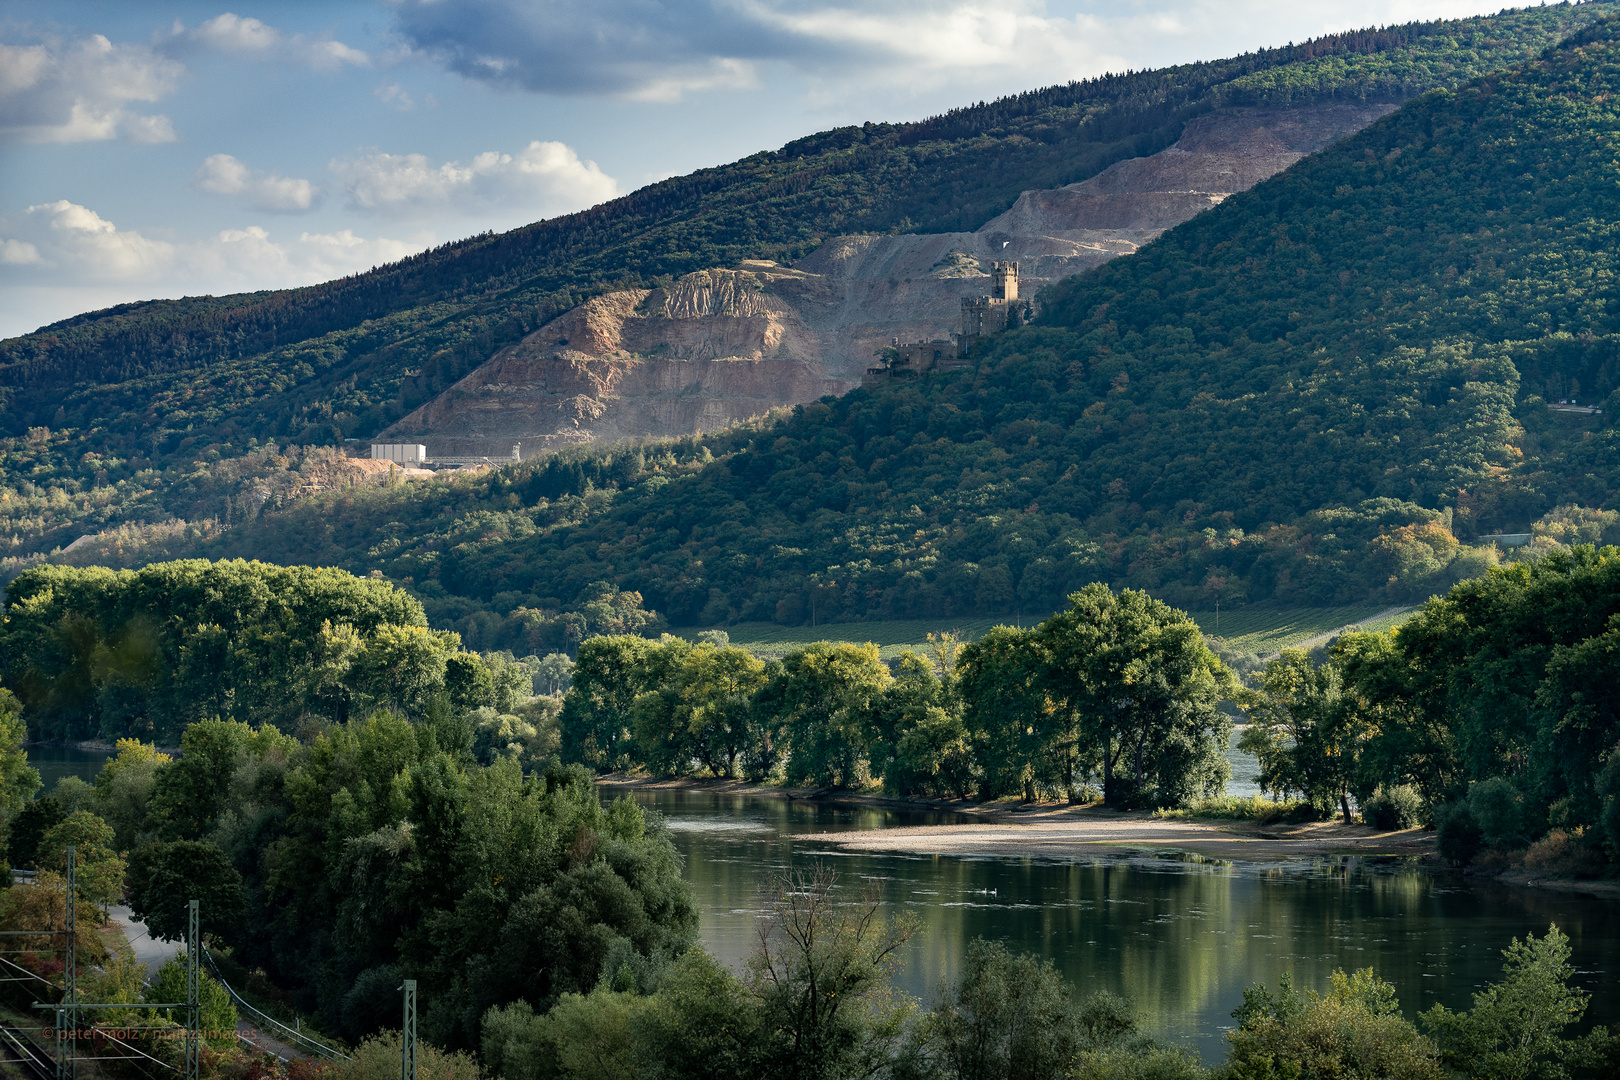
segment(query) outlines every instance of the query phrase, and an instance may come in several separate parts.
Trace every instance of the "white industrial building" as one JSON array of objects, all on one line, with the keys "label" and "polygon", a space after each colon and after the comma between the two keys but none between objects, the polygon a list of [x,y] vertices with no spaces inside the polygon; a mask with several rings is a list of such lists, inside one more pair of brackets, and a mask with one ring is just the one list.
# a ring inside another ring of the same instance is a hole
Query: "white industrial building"
[{"label": "white industrial building", "polygon": [[427,456],[426,447],[421,444],[371,444],[371,455],[372,459],[388,460],[405,464],[419,465],[426,461]]}]

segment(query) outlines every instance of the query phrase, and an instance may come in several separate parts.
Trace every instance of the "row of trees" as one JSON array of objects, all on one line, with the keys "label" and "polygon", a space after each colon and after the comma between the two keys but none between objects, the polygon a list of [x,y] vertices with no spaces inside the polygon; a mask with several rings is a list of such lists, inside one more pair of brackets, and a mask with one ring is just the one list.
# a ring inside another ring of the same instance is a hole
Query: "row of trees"
[{"label": "row of trees", "polygon": [[1260,759],[1262,788],[1353,819],[1355,808],[1384,828],[1439,823],[1444,848],[1462,862],[1484,847],[1515,851],[1537,843],[1568,872],[1596,872],[1620,846],[1620,700],[1611,690],[1619,682],[1620,548],[1550,546],[1538,559],[1515,562],[1459,584],[1393,632],[1343,634],[1324,654],[1287,650],[1243,684],[1211,653],[1191,619],[1143,593],[1094,584],[1071,596],[1069,606],[1031,629],[1001,626],[965,646],[941,635],[928,656],[908,654],[885,664],[874,647],[821,642],[767,662],[708,633],[695,642],[607,635],[586,641],[559,718],[562,753],[597,770],[643,768],[661,774],[707,773],[828,786],[859,786],[877,780],[894,793],[986,798],[1049,795],[1079,798],[1096,786],[1111,805],[1173,805],[1220,793],[1229,772],[1224,753],[1231,726],[1222,699],[1237,704],[1251,721],[1239,744]]},{"label": "row of trees", "polygon": [[876,645],[814,644],[769,663],[719,641],[604,636],[585,641],[560,718],[563,754],[599,769],[645,768],[675,775],[704,769],[716,776],[779,777],[792,784],[859,786],[876,779],[896,793],[989,798],[1057,792],[1077,801],[1095,784],[1114,805],[1171,805],[1222,791],[1230,769],[1224,756],[1231,719],[1216,706],[1236,685],[1229,670],[1210,652],[1192,619],[1142,593],[1094,584],[1071,596],[1069,607],[1029,630],[1002,626],[968,645],[940,636],[931,657],[904,655],[892,667],[880,660]]},{"label": "row of trees", "polygon": [[1509,852],[1526,849],[1539,870],[1580,875],[1598,873],[1620,847],[1620,599],[1620,549],[1580,546],[1497,569],[1430,601],[1395,632],[1344,634],[1320,662],[1300,651],[1287,651],[1259,675],[1256,688],[1239,696],[1253,722],[1240,744],[1260,757],[1262,785],[1349,813],[1351,797],[1365,806],[1391,798],[1429,807],[1420,817],[1439,825],[1442,852],[1464,863],[1486,848]]}]

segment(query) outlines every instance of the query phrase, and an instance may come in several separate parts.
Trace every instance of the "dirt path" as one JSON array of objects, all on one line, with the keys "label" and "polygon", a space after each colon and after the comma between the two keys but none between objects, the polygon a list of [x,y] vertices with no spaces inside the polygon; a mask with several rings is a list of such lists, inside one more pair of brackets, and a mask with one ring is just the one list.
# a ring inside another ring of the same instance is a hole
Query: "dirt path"
[{"label": "dirt path", "polygon": [[655,780],[610,775],[597,781],[604,788],[688,789],[914,811],[947,811],[965,815],[961,823],[794,836],[795,842],[832,844],[849,850],[1012,857],[1031,854],[1062,856],[1132,848],[1187,851],[1219,858],[1257,860],[1328,854],[1421,856],[1434,851],[1433,833],[1418,829],[1383,834],[1365,826],[1323,822],[1300,825],[1260,825],[1254,822],[1164,820],[1145,812],[1117,812],[1094,806],[988,804],[936,799],[906,799],[815,789],[787,789],[738,781]]}]

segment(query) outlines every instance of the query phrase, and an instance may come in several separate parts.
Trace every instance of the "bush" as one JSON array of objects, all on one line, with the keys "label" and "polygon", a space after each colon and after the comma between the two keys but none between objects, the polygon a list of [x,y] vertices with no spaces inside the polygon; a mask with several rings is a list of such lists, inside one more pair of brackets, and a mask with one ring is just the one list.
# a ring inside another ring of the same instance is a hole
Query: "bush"
[{"label": "bush", "polygon": [[[335,1072],[346,1080],[396,1080],[400,1075],[401,1049],[401,1032],[386,1031],[361,1043],[356,1049],[352,1061],[336,1067]],[[479,1067],[472,1055],[463,1051],[451,1052],[442,1051],[419,1039],[416,1045],[417,1080],[481,1080]]]},{"label": "bush", "polygon": [[1571,833],[1556,828],[1542,839],[1531,845],[1524,858],[1524,868],[1533,873],[1562,878],[1581,879],[1594,878],[1602,875],[1606,867],[1600,851],[1587,841],[1586,835],[1580,830]]},{"label": "bush", "polygon": [[[199,971],[200,1026],[203,1040],[211,1047],[227,1050],[235,1047],[238,1014],[228,992],[205,971]],[[147,990],[145,1001],[170,1003],[187,1001],[187,975],[185,954],[179,954],[163,963]],[[183,1019],[185,1013],[181,1009],[174,1019]],[[164,1010],[172,1015],[176,1010]]]},{"label": "bush", "polygon": [[1388,1080],[1443,1080],[1437,1048],[1400,1014],[1393,988],[1368,969],[1351,974],[1334,971],[1327,994],[1295,990],[1286,975],[1276,995],[1257,985],[1244,991],[1244,1006],[1234,1012],[1241,1026],[1228,1033],[1229,1058],[1223,1075],[1229,1080],[1277,1080],[1282,1077],[1379,1077]]},{"label": "bush", "polygon": [[1531,836],[1538,832],[1527,820],[1527,810],[1523,794],[1506,778],[1493,777],[1471,784],[1467,801],[1471,813],[1480,828],[1485,846],[1500,851],[1513,850],[1527,846]]},{"label": "bush", "polygon": [[1391,788],[1380,787],[1362,807],[1362,818],[1366,824],[1381,831],[1393,831],[1413,828],[1422,824],[1424,807],[1422,797],[1415,788],[1409,785],[1398,785]]},{"label": "bush", "polygon": [[1226,819],[1251,820],[1262,824],[1295,823],[1319,820],[1331,814],[1331,810],[1325,812],[1306,801],[1275,800],[1262,796],[1220,796],[1194,802],[1179,808],[1157,810],[1154,816],[1172,820],[1203,819]]},{"label": "bush", "polygon": [[1438,849],[1443,859],[1455,866],[1467,866],[1484,848],[1484,833],[1466,803],[1445,805],[1436,815]]}]

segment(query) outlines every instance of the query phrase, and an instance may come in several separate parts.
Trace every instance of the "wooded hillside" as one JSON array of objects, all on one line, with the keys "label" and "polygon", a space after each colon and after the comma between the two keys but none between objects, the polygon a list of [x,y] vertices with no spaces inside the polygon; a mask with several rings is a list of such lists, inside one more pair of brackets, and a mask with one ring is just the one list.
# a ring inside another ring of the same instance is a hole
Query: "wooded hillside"
[{"label": "wooded hillside", "polygon": [[14,539],[14,554],[49,550],[86,533],[129,522],[239,520],[241,501],[275,468],[249,455],[266,445],[303,447],[369,437],[443,390],[495,352],[592,293],[755,257],[792,261],[838,233],[972,229],[1010,206],[1021,191],[1075,183],[1124,158],[1152,153],[1174,143],[1187,120],[1221,106],[1343,99],[1395,101],[1520,62],[1606,13],[1607,2],[1341,34],[1222,61],[1111,76],[1031,92],[912,124],[873,124],[824,132],[734,163],[663,181],[597,208],[501,234],[472,237],[358,276],[304,289],[135,304],[83,315],[0,345],[0,481],[12,494],[0,502],[0,532]]},{"label": "wooded hillside", "polygon": [[665,448],[565,456],[453,485],[332,494],[229,533],[211,550],[333,562],[410,581],[434,617],[482,647],[519,647],[539,611],[563,611],[597,581],[632,591],[676,625],[1053,611],[1068,592],[1097,579],[1146,588],[1175,605],[1417,599],[1480,572],[1496,558],[1477,538],[1492,531],[1586,531],[1607,538],[1617,439],[1608,417],[1550,411],[1553,395],[1600,400],[1614,389],[1619,327],[1604,300],[1612,256],[1620,48],[1611,22],[1522,69],[1421,99],[1357,136],[1173,231],[1138,255],[1072,281],[1047,298],[1044,322],[997,338],[968,370],[807,405],[786,422]]}]

